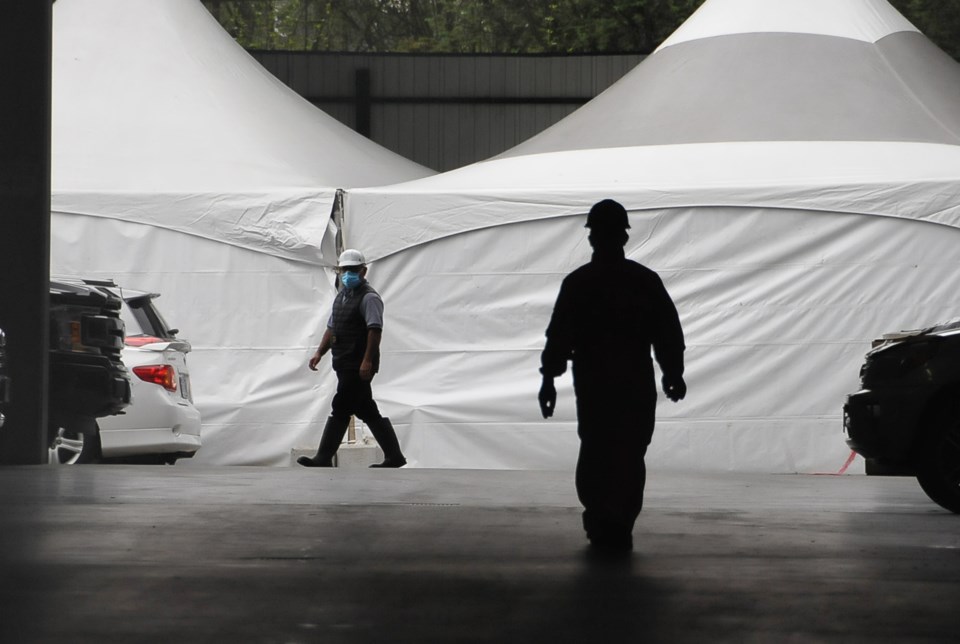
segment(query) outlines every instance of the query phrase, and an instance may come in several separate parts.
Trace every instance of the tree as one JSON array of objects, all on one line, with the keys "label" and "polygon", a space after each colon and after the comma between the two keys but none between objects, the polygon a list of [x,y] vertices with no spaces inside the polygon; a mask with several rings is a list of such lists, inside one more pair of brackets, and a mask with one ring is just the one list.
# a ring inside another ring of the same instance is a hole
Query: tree
[{"label": "tree", "polygon": [[[250,49],[313,50],[371,52],[534,53],[576,53],[651,52],[699,7],[704,0],[483,0],[204,0],[204,4],[241,45]],[[890,0],[892,4],[938,45],[955,58],[960,59],[960,0]]]},{"label": "tree", "polygon": [[932,41],[955,59],[960,61],[960,0],[890,0],[891,4],[895,6],[898,10]]},{"label": "tree", "polygon": [[372,52],[561,53],[650,52],[705,0],[529,0],[521,3],[514,0],[204,0],[204,4],[232,36],[248,49],[322,50]]}]

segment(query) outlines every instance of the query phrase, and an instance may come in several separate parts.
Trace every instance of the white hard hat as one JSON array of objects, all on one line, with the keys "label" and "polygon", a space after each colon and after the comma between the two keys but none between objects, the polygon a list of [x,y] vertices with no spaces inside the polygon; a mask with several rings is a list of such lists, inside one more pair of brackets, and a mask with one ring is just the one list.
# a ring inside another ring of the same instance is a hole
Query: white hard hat
[{"label": "white hard hat", "polygon": [[365,258],[359,250],[353,249],[346,249],[340,254],[338,262],[338,267],[343,267],[362,266],[366,264]]}]

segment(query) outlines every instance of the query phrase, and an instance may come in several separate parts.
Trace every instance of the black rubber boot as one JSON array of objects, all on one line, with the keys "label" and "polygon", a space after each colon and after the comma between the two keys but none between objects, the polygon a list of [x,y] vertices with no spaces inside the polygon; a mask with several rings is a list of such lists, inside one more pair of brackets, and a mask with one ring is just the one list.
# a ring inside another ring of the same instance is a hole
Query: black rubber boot
[{"label": "black rubber boot", "polygon": [[367,424],[384,453],[384,462],[371,465],[372,468],[399,468],[406,465],[406,460],[402,453],[400,445],[394,429],[389,419],[385,417],[377,421]]},{"label": "black rubber boot", "polygon": [[297,459],[297,463],[306,467],[333,467],[333,457],[336,453],[341,443],[349,425],[349,417],[345,420],[339,420],[330,415],[327,420],[322,434],[317,453],[314,457],[301,456]]}]

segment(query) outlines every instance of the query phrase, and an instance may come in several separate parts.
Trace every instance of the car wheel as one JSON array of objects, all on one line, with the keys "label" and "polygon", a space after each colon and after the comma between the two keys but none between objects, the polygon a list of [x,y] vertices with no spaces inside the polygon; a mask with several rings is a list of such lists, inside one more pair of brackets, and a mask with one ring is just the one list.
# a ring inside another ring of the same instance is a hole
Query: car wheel
[{"label": "car wheel", "polygon": [[960,514],[960,405],[953,404],[942,407],[935,417],[931,432],[921,446],[922,452],[919,459],[918,480],[925,493],[935,502],[947,510]]},{"label": "car wheel", "polygon": [[54,425],[50,426],[48,448],[48,463],[55,465],[67,465],[99,462],[101,449],[99,433],[94,422],[94,431],[85,432],[75,427],[61,427]]}]

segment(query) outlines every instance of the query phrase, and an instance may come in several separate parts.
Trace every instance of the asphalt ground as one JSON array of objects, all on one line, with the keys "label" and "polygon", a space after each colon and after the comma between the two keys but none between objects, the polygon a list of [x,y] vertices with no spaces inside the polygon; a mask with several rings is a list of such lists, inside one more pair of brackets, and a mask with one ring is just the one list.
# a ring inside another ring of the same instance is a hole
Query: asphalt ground
[{"label": "asphalt ground", "polygon": [[0,467],[0,642],[40,642],[599,642],[954,642],[960,632],[960,519],[930,502],[911,478],[663,472],[651,466],[645,507],[634,534],[635,552],[620,558],[597,555],[586,546],[571,472],[538,472],[405,469],[397,470],[97,465],[64,467]]}]

